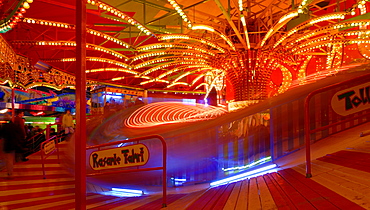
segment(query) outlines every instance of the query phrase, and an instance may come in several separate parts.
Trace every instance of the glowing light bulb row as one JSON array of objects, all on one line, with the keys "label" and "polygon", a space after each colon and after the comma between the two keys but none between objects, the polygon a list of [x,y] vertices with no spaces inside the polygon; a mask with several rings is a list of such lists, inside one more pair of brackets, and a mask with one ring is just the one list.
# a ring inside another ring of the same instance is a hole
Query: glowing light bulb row
[{"label": "glowing light bulb row", "polygon": [[333,39],[336,37],[351,36],[355,36],[370,35],[370,30],[353,30],[349,31],[345,31],[334,34],[332,34],[328,36],[321,37],[314,39],[311,40],[297,46],[296,46],[297,44],[292,42],[289,46],[295,46],[297,47],[293,47],[291,51],[294,52],[298,50],[313,44],[316,43],[324,41]]},{"label": "glowing light bulb row", "polygon": [[331,54],[333,58],[332,67],[335,73],[335,71],[337,71],[336,69],[340,68],[342,63],[343,53],[343,45],[339,44],[335,44],[333,47]]},{"label": "glowing light bulb row", "polygon": [[[23,21],[24,22],[32,24],[36,24],[50,26],[64,28],[72,29],[74,30],[76,28],[75,25],[61,22],[51,21],[39,19],[29,18],[24,18]],[[96,36],[102,37],[107,40],[110,41],[114,42],[118,44],[127,48],[131,47],[130,46],[130,45],[116,38],[104,33],[91,29],[86,29],[87,33],[89,33]]]},{"label": "glowing light bulb row", "polygon": [[239,11],[243,11],[244,9],[243,4],[243,0],[238,0],[238,5]]},{"label": "glowing light bulb row", "polygon": [[[195,72],[196,71],[190,71],[186,72],[179,76],[174,80],[173,79],[172,83],[176,83],[181,79]],[[189,85],[188,82],[187,84]]]},{"label": "glowing light bulb row", "polygon": [[366,44],[370,43],[370,39],[342,39],[340,40],[336,40],[324,41],[316,44],[316,45],[309,47],[304,48],[295,52],[295,54],[305,53],[306,52],[311,51],[318,48],[325,47],[332,44],[363,44],[367,43]]},{"label": "glowing light bulb row", "polygon": [[204,74],[202,74],[198,75],[195,79],[193,79],[191,84],[192,86],[196,83],[202,78],[204,77]]},{"label": "glowing light bulb row", "polygon": [[111,81],[116,81],[125,79],[125,77],[115,77],[117,78],[112,78]]},{"label": "glowing light bulb row", "polygon": [[192,24],[191,22],[185,13],[177,3],[175,0],[168,0],[168,1],[171,5],[177,12],[181,17],[183,20],[183,21],[187,23],[187,27],[190,28],[192,28]]},{"label": "glowing light bulb row", "polygon": [[209,66],[207,65],[186,65],[188,66],[174,68],[163,73],[157,77],[157,79],[161,79],[175,72],[182,71],[187,70],[185,69],[200,68],[204,68],[208,67],[209,69]]},{"label": "glowing light bulb row", "polygon": [[[13,41],[13,43],[18,44],[38,45],[41,46],[69,46],[73,47],[77,45],[76,44],[74,41],[31,41],[27,40],[25,41]],[[92,44],[86,44],[86,48],[95,50],[100,51],[105,53],[110,54],[118,58],[123,59],[128,59],[127,57],[122,54],[116,52],[107,48],[100,46]]]},{"label": "glowing light bulb row", "polygon": [[291,11],[293,12],[290,12],[286,14],[279,19],[278,23],[282,23],[292,19],[293,18],[298,16],[300,14],[296,11]]},{"label": "glowing light bulb row", "polygon": [[336,19],[344,19],[346,14],[348,13],[340,13],[336,14],[333,14],[322,16],[315,18],[311,19],[308,24],[312,25],[320,22]]},{"label": "glowing light bulb row", "polygon": [[30,45],[48,46],[76,46],[76,43],[71,41],[39,41],[25,40],[21,41],[20,40],[16,41],[10,41],[15,44]]},{"label": "glowing light bulb row", "polygon": [[[334,60],[333,54],[330,52],[326,58],[326,69],[328,69],[332,68],[332,64]],[[329,50],[332,46],[331,44],[328,44],[328,45]]]},{"label": "glowing light bulb row", "polygon": [[[155,71],[159,70],[175,65],[188,65],[197,64],[193,61],[175,61],[173,62],[172,62],[160,65],[156,67],[151,68],[141,73],[143,74],[140,75],[147,75]],[[199,63],[201,64],[206,64],[204,65],[208,64],[206,62],[204,63]]]},{"label": "glowing light bulb row", "polygon": [[298,7],[298,11],[297,9],[298,13],[303,13],[304,12],[304,8],[307,8],[308,4],[313,0],[303,0],[299,6]]},{"label": "glowing light bulb row", "polygon": [[136,65],[132,68],[137,69],[153,64],[156,63],[161,63],[174,60],[178,57],[172,56],[171,57],[167,57],[163,58],[154,59],[147,61],[141,63]]},{"label": "glowing light bulb row", "polygon": [[261,42],[260,46],[263,47],[266,42],[269,37],[270,39],[270,37],[273,33],[277,31],[282,27],[289,21],[293,18],[298,16],[300,14],[296,11],[293,11],[283,16],[278,22],[278,23],[271,28],[269,30],[266,34]]},{"label": "glowing light bulb row", "polygon": [[150,80],[141,82],[140,85],[143,85],[156,82],[171,83],[169,81],[161,79],[152,79]]},{"label": "glowing light bulb row", "polygon": [[109,71],[118,72],[123,72],[135,75],[139,75],[140,73],[129,69],[119,68],[97,68],[99,69],[94,69],[86,70],[86,73],[90,73],[103,72]]},{"label": "glowing light bulb row", "polygon": [[[97,57],[86,57],[86,60],[89,61],[98,62],[102,62],[112,64],[126,68],[131,69],[131,66],[122,62],[121,62],[114,60],[105,58]],[[48,62],[75,62],[76,60],[76,58],[64,58],[60,59],[47,59]]]},{"label": "glowing light bulb row", "polygon": [[218,50],[222,53],[225,53],[225,50],[216,44],[212,42],[201,38],[195,37],[189,35],[181,34],[167,34],[165,35],[158,35],[158,40],[162,41],[165,40],[179,39],[192,40],[197,41],[210,46]]},{"label": "glowing light bulb row", "polygon": [[121,59],[125,59],[127,61],[128,59],[129,58],[124,55],[113,50],[111,50],[107,48],[97,45],[91,44],[87,44],[86,47],[89,48],[90,48],[94,50],[100,51],[105,53],[110,54],[116,57]]},{"label": "glowing light bulb row", "polygon": [[[365,7],[366,1],[364,0],[360,0],[357,2],[358,3],[354,5],[354,6],[359,8],[360,10],[365,9],[366,11],[366,5]],[[363,14],[365,13],[360,13]]]},{"label": "glowing light bulb row", "polygon": [[232,42],[226,35],[219,31],[215,29],[211,26],[206,25],[202,25],[196,24],[198,25],[195,25],[190,29],[195,30],[206,30],[216,34],[222,38],[232,49],[233,50],[235,51],[236,49],[233,43]]},{"label": "glowing light bulb row", "polygon": [[215,29],[211,26],[206,25],[202,25],[196,24],[198,25],[193,25],[191,29],[194,30],[206,30],[211,32],[215,32]]},{"label": "glowing light bulb row", "polygon": [[92,29],[87,29],[87,33],[101,37],[102,37],[107,40],[110,41],[111,41],[125,47],[126,48],[130,48],[130,45],[129,44],[124,42],[121,40],[106,34]]},{"label": "glowing light bulb row", "polygon": [[196,90],[203,86],[206,86],[207,88],[208,84],[206,83],[202,83],[200,84],[193,89]]},{"label": "glowing light bulb row", "polygon": [[307,40],[311,38],[311,37],[318,36],[321,34],[327,34],[328,31],[333,30],[341,29],[351,27],[357,26],[361,28],[361,27],[365,27],[369,25],[370,21],[368,20],[357,20],[353,21],[350,21],[333,24],[319,28],[302,35],[294,40],[292,40],[290,45],[294,45],[299,42],[303,40]]},{"label": "glowing light bulb row", "polygon": [[150,57],[166,55],[170,55],[177,54],[193,56],[198,57],[205,59],[210,59],[210,57],[195,51],[183,50],[175,50],[169,49],[171,50],[159,51],[142,54],[136,56],[131,58],[133,62],[134,61],[138,61],[137,60],[146,58]]},{"label": "glowing light bulb row", "polygon": [[337,24],[336,23],[333,27],[333,29],[340,29],[349,27],[366,26],[370,25],[370,21],[368,20],[360,20],[356,21],[344,22]]},{"label": "glowing light bulb row", "polygon": [[60,22],[44,20],[31,18],[25,18],[24,17],[23,22],[32,24],[36,24],[49,26],[58,27],[62,28],[75,29],[75,27],[74,25]]},{"label": "glowing light bulb row", "polygon": [[192,45],[176,43],[155,43],[157,44],[153,44],[142,46],[143,47],[138,47],[137,50],[142,51],[147,51],[155,49],[168,48],[182,48],[195,50],[213,56],[217,55],[216,54],[207,49]]},{"label": "glowing light bulb row", "polygon": [[279,93],[283,93],[283,92],[287,91],[292,81],[292,73],[284,66],[280,64],[278,64],[278,68],[280,68],[282,72],[283,76],[283,81],[281,86],[278,90]]},{"label": "glowing light bulb row", "polygon": [[155,34],[153,33],[148,29],[140,23],[131,17],[127,15],[123,12],[111,6],[106,3],[96,0],[87,0],[87,3],[94,5],[101,9],[111,13],[126,21],[132,25],[135,26],[141,31],[147,35],[151,35],[155,37]]},{"label": "glowing light bulb row", "polygon": [[284,35],[275,43],[273,47],[275,48],[285,40],[292,35],[303,29],[308,27],[312,25],[313,24],[320,22],[336,19],[344,19],[347,12],[339,12],[331,14],[330,14],[317,17],[306,21],[300,24],[289,31],[288,32],[288,33]]},{"label": "glowing light bulb row", "polygon": [[26,10],[30,8],[30,4],[34,1],[32,0],[22,0],[24,1],[20,1],[18,5],[16,6],[15,10],[17,10],[15,13],[11,12],[9,16],[4,19],[2,24],[0,24],[0,33],[5,33],[9,31],[17,25],[17,23],[21,21],[21,18],[23,18],[23,14],[27,11]]},{"label": "glowing light bulb row", "polygon": [[177,83],[173,83],[167,86],[166,88],[171,88],[171,87],[179,85],[190,86],[188,83],[184,82],[175,82]]}]

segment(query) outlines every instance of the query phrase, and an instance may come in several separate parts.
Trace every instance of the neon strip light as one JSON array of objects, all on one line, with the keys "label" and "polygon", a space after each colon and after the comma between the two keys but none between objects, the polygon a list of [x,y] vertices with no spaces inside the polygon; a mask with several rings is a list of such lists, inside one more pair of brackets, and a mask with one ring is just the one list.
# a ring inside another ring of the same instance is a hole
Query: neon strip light
[{"label": "neon strip light", "polygon": [[250,171],[240,174],[222,179],[211,183],[210,186],[214,187],[217,186],[226,184],[239,181],[250,178],[262,175],[268,173],[276,172],[277,170],[278,169],[273,169],[277,167],[277,165],[276,164],[272,164],[255,170]]},{"label": "neon strip light", "polygon": [[268,157],[261,159],[250,164],[243,166],[237,167],[225,168],[227,169],[223,168],[221,169],[226,172],[227,171],[235,170],[239,170],[246,169],[252,167],[261,163],[263,163],[271,161],[271,156],[268,156]]},{"label": "neon strip light", "polygon": [[177,182],[186,182],[187,180],[187,179],[173,178],[170,179],[173,180]]},{"label": "neon strip light", "polygon": [[128,193],[141,194],[141,195],[145,193],[144,192],[140,190],[127,189],[117,188],[112,188],[112,191],[115,191]]}]

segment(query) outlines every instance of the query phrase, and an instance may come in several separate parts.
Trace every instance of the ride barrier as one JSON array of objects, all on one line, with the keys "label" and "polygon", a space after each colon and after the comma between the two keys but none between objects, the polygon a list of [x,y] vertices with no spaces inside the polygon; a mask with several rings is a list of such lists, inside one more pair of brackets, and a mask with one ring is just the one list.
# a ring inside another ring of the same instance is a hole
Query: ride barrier
[{"label": "ride barrier", "polygon": [[[138,172],[158,170],[162,170],[162,193],[163,191],[162,207],[167,207],[167,146],[166,142],[162,136],[158,135],[149,135],[151,136],[146,136],[135,138],[96,145],[87,147],[86,150],[97,149],[90,154],[89,162],[92,169],[98,171],[95,173],[90,173],[85,175],[90,177],[93,176],[122,173]],[[157,167],[145,168],[139,168],[146,164],[149,160],[149,151],[145,144],[138,142],[155,139],[161,140],[162,148],[162,166]],[[127,146],[108,148],[104,148],[105,147],[129,143],[136,142],[136,144],[132,144]],[[108,171],[101,171],[107,169],[116,169],[125,168],[128,167],[136,167],[136,169],[132,169]]]},{"label": "ride barrier", "polygon": [[58,163],[60,163],[59,152],[59,138],[63,138],[59,136],[54,136],[45,141],[40,144],[40,150],[42,163],[43,177],[45,179],[46,179],[45,164],[45,160],[50,156],[51,156],[56,150],[57,154]]},{"label": "ride barrier", "polygon": [[[308,94],[304,101],[304,126],[306,150],[306,178],[312,178],[311,165],[311,158],[310,151],[311,139],[313,139],[317,133],[321,133],[321,135],[325,136],[350,128],[370,120],[370,74],[366,74],[349,80],[318,89]],[[313,120],[316,115],[312,108],[318,106],[321,108],[320,121]],[[322,105],[317,103],[318,96],[328,104],[321,109]]]}]

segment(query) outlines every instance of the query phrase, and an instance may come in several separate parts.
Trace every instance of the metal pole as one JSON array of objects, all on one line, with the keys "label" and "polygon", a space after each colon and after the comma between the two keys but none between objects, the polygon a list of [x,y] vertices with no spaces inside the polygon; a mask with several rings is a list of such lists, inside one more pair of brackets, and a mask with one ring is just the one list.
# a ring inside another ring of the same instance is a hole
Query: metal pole
[{"label": "metal pole", "polygon": [[167,207],[167,146],[165,140],[160,135],[160,139],[162,143],[163,147],[163,166],[163,179],[162,181],[163,189],[162,208]]},{"label": "metal pole", "polygon": [[77,0],[76,3],[76,67],[75,75],[76,77],[76,121],[75,144],[75,158],[76,162],[75,167],[75,184],[76,188],[75,197],[75,210],[82,210],[86,209],[86,71],[86,4],[86,0]]},{"label": "metal pole", "polygon": [[13,86],[12,91],[11,95],[12,93],[11,98],[12,96],[11,100],[12,112],[12,122],[14,122],[15,114],[15,91]]},{"label": "metal pole", "polygon": [[309,111],[309,102],[311,98],[310,95],[308,95],[305,100],[304,105],[304,112],[305,116],[304,121],[305,140],[306,146],[306,178],[310,178],[312,177],[311,168],[311,164],[310,145],[310,127],[309,116],[310,118]]}]

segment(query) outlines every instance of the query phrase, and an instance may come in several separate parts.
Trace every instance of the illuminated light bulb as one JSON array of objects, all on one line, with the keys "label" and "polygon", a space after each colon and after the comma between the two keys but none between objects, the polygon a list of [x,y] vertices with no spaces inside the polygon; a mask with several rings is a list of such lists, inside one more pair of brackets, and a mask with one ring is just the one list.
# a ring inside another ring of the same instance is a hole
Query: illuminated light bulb
[{"label": "illuminated light bulb", "polygon": [[30,7],[29,3],[28,2],[24,2],[23,6],[25,9],[29,9]]},{"label": "illuminated light bulb", "polygon": [[34,2],[33,1],[33,0],[26,0],[28,4],[29,2],[29,4]]}]

